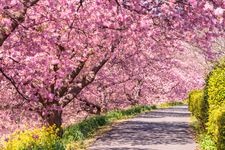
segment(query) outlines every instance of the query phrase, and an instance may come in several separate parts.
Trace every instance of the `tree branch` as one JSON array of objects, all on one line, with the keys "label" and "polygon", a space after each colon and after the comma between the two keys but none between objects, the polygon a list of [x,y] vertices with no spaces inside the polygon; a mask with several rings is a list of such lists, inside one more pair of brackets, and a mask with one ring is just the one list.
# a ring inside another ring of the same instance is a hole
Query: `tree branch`
[{"label": "tree branch", "polygon": [[76,98],[82,103],[80,105],[81,109],[89,113],[94,114],[100,114],[101,112],[101,106],[97,105],[99,104],[95,104],[91,102],[90,102],[85,98]]},{"label": "tree branch", "polygon": [[27,1],[28,0],[24,1],[23,6],[24,4],[24,8],[17,14],[16,15],[11,13],[8,11],[6,10],[9,8],[5,7],[4,12],[4,14],[10,18],[11,20],[11,24],[9,28],[9,31],[6,31],[2,26],[0,29],[0,45],[1,47],[6,40],[11,34],[11,33],[15,31],[15,30],[20,24],[24,22],[25,16],[27,12],[27,10],[36,4],[39,0],[33,0]]},{"label": "tree branch", "polygon": [[9,81],[10,81],[10,82],[13,86],[17,92],[23,99],[28,100],[28,98],[21,92],[20,91],[16,84],[16,83],[13,78],[9,77],[3,70],[4,69],[0,68],[0,71],[5,78]]},{"label": "tree branch", "polygon": [[62,107],[64,107],[72,101],[82,90],[84,88],[93,82],[97,74],[100,70],[107,62],[110,58],[111,53],[113,53],[118,45],[120,41],[119,39],[118,39],[114,41],[111,47],[111,48],[110,52],[105,54],[104,58],[99,62],[86,74],[81,78],[75,82],[75,85],[66,93],[71,96],[72,94],[72,98],[65,98],[61,103]]}]

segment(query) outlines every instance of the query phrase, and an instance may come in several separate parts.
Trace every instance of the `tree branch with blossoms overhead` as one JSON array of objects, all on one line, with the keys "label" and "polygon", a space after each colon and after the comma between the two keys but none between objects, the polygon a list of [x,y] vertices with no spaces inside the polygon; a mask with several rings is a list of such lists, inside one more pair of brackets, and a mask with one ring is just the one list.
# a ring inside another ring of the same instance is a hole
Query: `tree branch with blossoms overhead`
[{"label": "tree branch with blossoms overhead", "polygon": [[[183,90],[177,90],[185,93],[186,89],[193,87],[194,83],[200,85],[197,81],[181,88],[179,84],[186,83],[185,74],[176,68],[180,67],[189,71],[188,62],[182,64],[182,60],[177,60],[176,57],[184,51],[182,44],[185,42],[194,45],[199,45],[202,51],[210,51],[211,42],[216,38],[224,34],[224,12],[225,5],[218,1],[190,0],[166,0],[162,1],[134,0],[72,0],[68,1],[64,0],[19,0],[4,0],[0,2],[1,17],[0,18],[0,44],[1,58],[3,58],[4,66],[0,71],[5,78],[1,80],[8,80],[22,97],[24,91],[29,101],[26,101],[26,110],[31,110],[37,112],[49,125],[56,124],[61,128],[62,122],[62,113],[72,101],[79,101],[78,98],[87,106],[94,107],[94,104],[98,104],[99,99],[99,95],[103,94],[104,100],[109,105],[118,99],[126,101],[126,99],[135,100],[135,102],[145,102],[151,95],[164,94],[169,94],[171,90],[176,92],[177,88],[172,87],[177,86]],[[105,87],[106,92],[96,91],[96,85],[100,83]],[[198,76],[190,71],[189,81]],[[89,96],[86,87],[90,87],[93,97]],[[167,88],[163,91],[163,82],[168,83]],[[119,100],[118,107],[123,107],[121,103],[124,102]],[[1,100],[7,101],[7,97]],[[16,101],[10,100],[10,104]],[[96,103],[91,100],[95,98]],[[124,85],[127,91],[124,90]]]},{"label": "tree branch with blossoms overhead", "polygon": [[93,82],[97,74],[103,66],[107,63],[110,58],[111,54],[114,52],[120,41],[120,37],[119,39],[116,39],[112,44],[110,52],[107,52],[103,58],[93,67],[92,68],[87,74],[83,76],[79,79],[74,81],[75,82],[74,86],[72,86],[65,97],[66,98],[62,98],[62,103],[61,101],[62,107],[64,107],[70,103],[81,91],[83,89],[87,86]]},{"label": "tree branch with blossoms overhead", "polygon": [[17,92],[24,100],[28,100],[28,99],[19,89],[17,85],[17,84],[13,78],[9,76],[4,72],[2,68],[0,68],[0,71],[3,76],[9,81],[10,81],[10,82],[13,86]]},{"label": "tree branch with blossoms overhead", "polygon": [[0,24],[0,46],[2,46],[5,41],[11,34],[20,24],[24,22],[25,16],[27,12],[27,10],[33,6],[38,3],[39,0],[25,0],[22,2],[23,8],[19,10],[16,12],[9,12],[10,6],[4,6],[3,11],[4,12],[0,13],[0,21],[4,19],[5,18],[10,20],[10,22],[8,26],[5,26],[7,27],[1,25],[1,21]]}]

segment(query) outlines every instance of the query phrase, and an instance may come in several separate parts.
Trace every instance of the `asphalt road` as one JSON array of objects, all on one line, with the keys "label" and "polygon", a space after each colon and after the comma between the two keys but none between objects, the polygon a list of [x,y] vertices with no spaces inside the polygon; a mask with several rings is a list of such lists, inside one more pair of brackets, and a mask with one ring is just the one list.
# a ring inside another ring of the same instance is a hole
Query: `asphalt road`
[{"label": "asphalt road", "polygon": [[91,145],[88,150],[195,150],[197,145],[193,139],[193,134],[189,125],[190,118],[190,114],[186,106],[176,106],[171,108],[163,109],[159,109],[143,114],[124,122],[114,126],[111,130],[100,137]]}]

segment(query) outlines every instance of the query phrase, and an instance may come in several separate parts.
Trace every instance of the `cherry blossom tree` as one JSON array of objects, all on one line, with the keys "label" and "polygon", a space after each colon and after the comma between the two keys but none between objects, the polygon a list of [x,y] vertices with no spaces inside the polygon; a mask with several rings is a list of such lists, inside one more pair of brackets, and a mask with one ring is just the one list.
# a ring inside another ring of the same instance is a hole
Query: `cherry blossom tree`
[{"label": "cherry blossom tree", "polygon": [[[171,69],[176,63],[172,56],[183,50],[182,42],[189,43],[202,49],[207,57],[213,56],[211,49],[212,40],[224,34],[224,12],[225,2],[218,0],[161,0],[163,1],[155,0],[151,1],[145,0],[112,0],[108,1],[96,0],[72,0],[68,1],[64,0],[3,0],[0,4],[0,69],[2,82],[10,83],[12,91],[16,90],[15,99],[10,99],[10,103],[18,102],[17,107],[22,107],[35,112],[41,116],[43,120],[50,125],[54,124],[60,128],[62,124],[62,113],[65,107],[73,101],[78,100],[91,107],[95,107],[99,113],[99,106],[90,101],[91,98],[81,92],[88,91],[89,86],[96,86],[91,91],[95,93],[99,90],[102,95],[104,105],[110,102],[103,98],[104,96],[109,97],[117,97],[119,95],[127,100],[132,104],[139,103],[143,94],[143,89],[148,89],[154,91],[153,78],[158,78],[157,81],[171,79],[183,81],[182,77],[175,79],[176,70]],[[179,82],[174,81],[165,91],[176,88]],[[112,76],[118,76],[119,80],[113,80]],[[121,92],[112,92],[116,88]],[[109,89],[112,85],[117,85],[113,88]],[[4,98],[0,101],[8,100]],[[169,68],[170,73],[166,72]]]}]

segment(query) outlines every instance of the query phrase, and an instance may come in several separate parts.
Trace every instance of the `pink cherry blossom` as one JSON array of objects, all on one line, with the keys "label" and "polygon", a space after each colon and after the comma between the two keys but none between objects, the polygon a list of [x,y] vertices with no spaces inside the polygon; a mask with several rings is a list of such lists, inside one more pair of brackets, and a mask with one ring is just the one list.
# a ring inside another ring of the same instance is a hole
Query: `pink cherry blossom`
[{"label": "pink cherry blossom", "polygon": [[224,9],[220,7],[216,8],[214,11],[215,15],[219,17],[223,15],[224,11]]},{"label": "pink cherry blossom", "polygon": [[[42,122],[49,125],[56,124],[59,128],[63,122],[63,113],[76,112],[80,109],[94,113],[100,113],[101,109],[106,110],[116,108],[121,108],[139,103],[148,104],[176,99],[182,99],[190,89],[202,86],[203,82],[202,77],[206,70],[195,63],[198,59],[203,61],[216,59],[220,54],[212,48],[214,40],[224,37],[224,4],[220,1],[216,1],[212,4],[204,0],[189,0],[185,2],[172,0],[168,1],[162,1],[132,0],[128,1],[116,0],[106,1],[94,0],[72,0],[68,1],[62,0],[28,0],[24,1],[14,0],[1,0],[0,5],[0,77],[1,81],[0,101],[4,106],[6,121],[17,116],[10,114],[10,110],[23,110],[29,112],[22,114],[42,118]],[[197,52],[199,57],[194,57]]]}]

